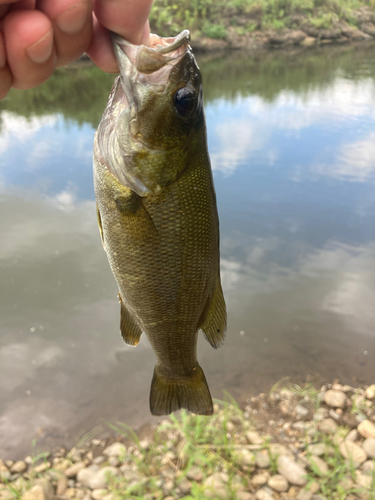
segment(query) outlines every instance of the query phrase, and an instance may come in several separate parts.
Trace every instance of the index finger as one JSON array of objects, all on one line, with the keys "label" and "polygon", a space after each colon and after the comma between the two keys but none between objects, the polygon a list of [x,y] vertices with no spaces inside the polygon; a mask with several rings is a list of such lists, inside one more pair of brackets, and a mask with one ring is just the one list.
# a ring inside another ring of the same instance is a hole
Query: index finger
[{"label": "index finger", "polygon": [[151,9],[152,4],[152,0],[95,0],[95,13],[98,20],[105,28],[122,36],[131,43],[135,44],[146,43],[142,39],[143,31]]}]

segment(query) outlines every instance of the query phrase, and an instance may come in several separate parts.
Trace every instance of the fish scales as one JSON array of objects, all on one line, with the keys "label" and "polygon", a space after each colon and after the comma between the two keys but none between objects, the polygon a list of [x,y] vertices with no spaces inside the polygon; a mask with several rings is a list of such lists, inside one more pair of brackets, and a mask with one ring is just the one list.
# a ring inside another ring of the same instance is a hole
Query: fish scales
[{"label": "fish scales", "polygon": [[[165,121],[159,114],[157,119],[146,113],[150,106],[143,107],[139,104],[145,91],[142,87],[137,98],[122,95],[119,80],[115,84],[94,145],[94,178],[100,230],[111,269],[118,284],[121,307],[121,329],[125,342],[136,346],[143,331],[148,337],[157,359],[151,390],[150,405],[152,414],[167,414],[182,407],[197,413],[212,414],[212,401],[204,375],[197,361],[197,335],[201,327],[214,348],[223,342],[226,325],[226,311],[220,283],[219,256],[219,230],[215,194],[208,153],[203,110],[196,105],[196,116],[180,122],[173,109],[173,93],[168,100],[168,92],[179,92],[184,82],[189,87],[191,76],[184,77],[173,87],[170,75],[163,94],[155,94],[152,99],[156,106],[159,99],[164,99],[166,108]],[[117,133],[117,139],[126,153],[120,168],[115,164],[108,146],[110,136]],[[118,115],[115,99],[124,104],[123,110],[129,122],[113,126],[110,115]],[[150,146],[149,131],[153,132],[150,122],[153,118],[161,129],[159,142]],[[127,59],[123,61],[120,52],[121,86],[131,77]],[[175,163],[170,162],[170,150],[181,137],[183,146],[172,153]],[[182,71],[178,66],[186,53],[180,53],[171,72]],[[191,51],[184,33],[179,35],[183,42],[177,49],[184,45],[185,52]],[[165,48],[166,40],[157,38],[155,53],[159,58],[158,45]],[[165,144],[164,137],[168,137],[164,163],[160,160]],[[133,144],[134,132],[142,135],[137,143]],[[201,87],[196,86],[194,99],[198,100]],[[188,58],[190,66],[195,72],[195,60]],[[126,42],[125,51],[136,50]],[[178,37],[168,40],[172,48]],[[115,169],[129,169],[129,173],[119,172]],[[146,115],[146,126],[142,127],[143,115]],[[154,162],[155,149],[160,152]],[[126,137],[129,129],[131,138]]]}]

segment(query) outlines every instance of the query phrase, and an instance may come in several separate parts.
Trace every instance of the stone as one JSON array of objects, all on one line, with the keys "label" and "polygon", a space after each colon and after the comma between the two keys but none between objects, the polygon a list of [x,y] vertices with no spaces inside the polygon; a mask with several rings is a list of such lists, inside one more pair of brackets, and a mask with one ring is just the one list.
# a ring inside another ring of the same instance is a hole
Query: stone
[{"label": "stone", "polygon": [[337,423],[331,418],[327,418],[318,423],[318,430],[326,434],[332,434],[336,431],[337,427]]},{"label": "stone", "polygon": [[362,487],[368,489],[372,486],[372,475],[366,474],[360,471],[355,471],[355,483],[357,486]]},{"label": "stone", "polygon": [[0,481],[1,479],[5,480],[9,480],[11,475],[11,473],[8,469],[7,467],[1,459],[0,460]]},{"label": "stone", "polygon": [[44,472],[50,468],[51,467],[51,463],[49,462],[44,462],[34,467],[33,471],[37,474],[40,474]]},{"label": "stone", "polygon": [[80,470],[84,469],[85,468],[85,464],[82,462],[78,462],[76,463],[65,470],[65,473],[68,478],[75,478]]},{"label": "stone", "polygon": [[61,473],[59,473],[58,476],[56,488],[56,495],[59,496],[63,496],[65,493],[67,489],[68,485],[68,480],[65,474]]},{"label": "stone", "polygon": [[255,457],[253,453],[249,450],[246,448],[241,448],[236,450],[235,450],[232,455],[235,462],[240,465],[242,466],[246,466],[253,465],[255,462]]},{"label": "stone", "polygon": [[293,453],[287,448],[285,446],[278,443],[271,443],[269,448],[271,456],[275,458],[279,456],[286,456],[293,457]]},{"label": "stone", "polygon": [[321,475],[325,475],[329,472],[329,468],[326,462],[319,457],[315,455],[313,455],[309,457],[308,461],[313,470],[314,470],[314,468],[318,469]]},{"label": "stone", "polygon": [[247,431],[245,434],[245,436],[247,440],[250,444],[259,445],[263,443],[264,441],[256,431]]},{"label": "stone", "polygon": [[272,495],[272,491],[267,488],[262,488],[256,492],[255,495],[256,500],[274,500],[274,496]]},{"label": "stone", "polygon": [[191,487],[191,483],[185,478],[177,484],[180,490],[184,495],[188,495],[190,493]]},{"label": "stone", "polygon": [[103,452],[104,455],[108,457],[117,457],[122,456],[126,454],[126,448],[124,444],[117,442],[116,442],[106,448]]},{"label": "stone", "polygon": [[298,494],[297,496],[297,500],[311,500],[312,496],[313,496],[313,492],[309,490],[305,489],[301,489]]},{"label": "stone", "polygon": [[48,500],[52,500],[54,497],[54,489],[51,483],[45,478],[39,478],[35,480],[35,485],[37,486],[41,486],[43,490],[45,499]]},{"label": "stone", "polygon": [[295,410],[298,415],[302,417],[307,417],[309,413],[309,410],[303,406],[299,404],[297,406],[296,404]]},{"label": "stone", "polygon": [[347,435],[345,438],[345,440],[349,441],[353,441],[353,442],[357,441],[359,437],[358,432],[356,429],[352,429]]},{"label": "stone", "polygon": [[283,475],[281,475],[277,474],[269,478],[268,483],[267,483],[269,487],[278,492],[283,492],[287,491],[289,486],[288,481]]},{"label": "stone", "polygon": [[201,482],[203,479],[203,473],[201,468],[196,466],[192,466],[188,471],[186,475],[187,479],[192,480],[190,481]]},{"label": "stone", "polygon": [[35,485],[30,489],[25,492],[22,497],[22,500],[46,500],[42,486],[38,485]]},{"label": "stone", "polygon": [[283,475],[292,485],[303,486],[307,483],[306,471],[300,464],[296,463],[294,459],[290,457],[285,455],[280,455],[277,460],[277,466],[279,474]]},{"label": "stone", "polygon": [[366,396],[366,398],[370,400],[375,399],[375,383],[367,388],[365,392]]},{"label": "stone", "polygon": [[106,461],[106,457],[105,457],[101,455],[99,456],[98,456],[94,458],[93,458],[92,462],[95,464],[100,465]]},{"label": "stone", "polygon": [[27,464],[23,461],[17,461],[11,466],[10,471],[13,473],[21,473],[21,474],[27,470]]},{"label": "stone", "polygon": [[340,416],[335,410],[331,409],[329,411],[329,416],[335,420],[336,421],[338,421],[340,418]]},{"label": "stone", "polygon": [[325,393],[324,398],[324,402],[329,406],[334,408],[338,408],[345,409],[346,407],[346,396],[344,392],[335,390],[329,390]]},{"label": "stone", "polygon": [[327,447],[325,443],[316,443],[308,446],[308,452],[314,455],[318,456],[322,456],[326,453],[326,449]]},{"label": "stone", "polygon": [[375,462],[372,460],[366,460],[362,465],[361,469],[365,472],[375,472]]},{"label": "stone", "polygon": [[256,466],[261,469],[265,469],[269,467],[270,465],[270,459],[267,450],[262,450],[256,454],[255,461]]},{"label": "stone", "polygon": [[268,483],[267,482],[269,478],[269,474],[265,473],[261,473],[259,474],[255,474],[251,479],[252,483],[257,486],[263,486]]},{"label": "stone", "polygon": [[67,459],[58,459],[59,461],[58,463],[54,463],[53,466],[54,469],[62,472],[66,471],[70,466],[71,468],[71,462]]},{"label": "stone", "polygon": [[356,444],[350,441],[342,441],[339,446],[339,450],[342,456],[346,459],[351,460],[356,464],[362,464],[366,460],[367,456],[366,452],[362,448]]},{"label": "stone", "polygon": [[91,498],[94,500],[101,500],[109,493],[107,489],[101,488],[97,489],[92,490],[91,494]]},{"label": "stone", "polygon": [[97,466],[94,465],[87,468],[80,470],[77,475],[77,481],[84,486],[86,486],[93,490],[103,488],[107,485],[110,476],[118,476],[118,469],[114,467],[110,466],[104,467],[101,469],[97,470]]},{"label": "stone", "polygon": [[0,488],[0,500],[14,500],[14,496],[12,492],[12,491]]},{"label": "stone", "polygon": [[375,438],[375,424],[374,424],[367,419],[365,420],[364,420],[358,425],[357,429],[360,434],[365,438]]},{"label": "stone", "polygon": [[354,485],[353,481],[350,476],[345,476],[345,477],[341,479],[338,483],[338,484],[342,489],[346,490],[350,490],[352,489]]},{"label": "stone", "polygon": [[236,494],[236,499],[239,500],[253,500],[254,498],[254,496],[250,493],[245,491],[241,491]]},{"label": "stone", "polygon": [[362,444],[362,447],[366,453],[369,458],[374,459],[375,457],[375,439],[373,438],[366,438]]}]

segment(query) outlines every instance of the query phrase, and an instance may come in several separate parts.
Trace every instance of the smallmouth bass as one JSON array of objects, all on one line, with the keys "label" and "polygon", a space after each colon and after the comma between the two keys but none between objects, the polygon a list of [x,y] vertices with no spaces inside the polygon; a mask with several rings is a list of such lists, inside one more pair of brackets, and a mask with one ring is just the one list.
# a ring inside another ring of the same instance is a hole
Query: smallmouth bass
[{"label": "smallmouth bass", "polygon": [[117,35],[112,35],[114,49],[121,73],[115,81],[94,141],[94,180],[99,228],[111,269],[118,285],[121,311],[120,330],[127,345],[137,345],[143,332],[147,335],[157,359],[150,394],[150,410],[153,415],[166,415],[183,407],[196,414],[210,415],[213,411],[212,400],[205,376],[197,360],[197,336],[200,328],[214,349],[223,344],[226,328],[226,308],[220,280],[219,255],[219,225],[214,187],[207,146],[201,75],[189,43],[189,32],[185,30],[175,38],[162,38],[152,34],[150,47],[132,45]]}]

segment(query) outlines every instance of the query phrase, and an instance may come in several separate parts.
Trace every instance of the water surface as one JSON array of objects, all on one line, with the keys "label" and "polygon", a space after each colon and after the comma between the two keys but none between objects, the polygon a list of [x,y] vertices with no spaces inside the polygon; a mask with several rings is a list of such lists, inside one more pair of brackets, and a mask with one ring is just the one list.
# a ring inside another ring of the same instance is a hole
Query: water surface
[{"label": "water surface", "polygon": [[[298,382],[310,376],[318,382],[340,378],[343,382],[374,383],[375,375],[375,69],[374,45],[297,53],[232,54],[199,60],[204,77],[208,136],[221,222],[222,280],[228,308],[228,333],[225,346],[216,352],[201,338],[199,342],[199,358],[215,397],[221,397],[224,388],[239,399],[269,388],[285,375]],[[149,389],[155,358],[145,336],[136,349],[128,347],[120,339],[117,289],[104,254],[97,227],[92,177],[92,140],[114,78],[92,67],[59,70],[42,88],[12,93],[0,106],[0,457],[17,458],[27,454],[35,437],[39,446],[72,445],[79,436],[98,425],[120,420],[134,426],[153,421],[148,409]]]}]

